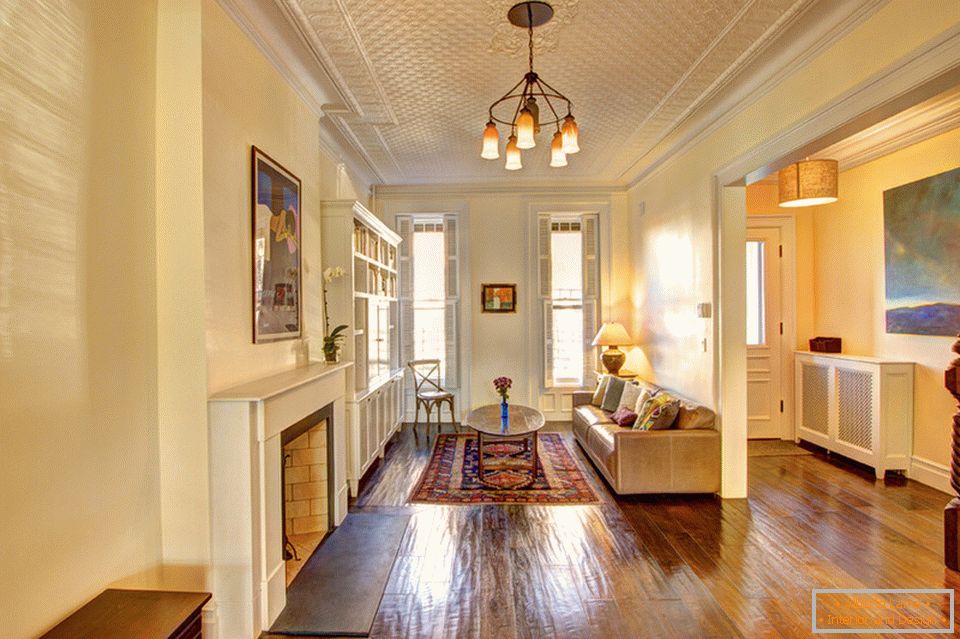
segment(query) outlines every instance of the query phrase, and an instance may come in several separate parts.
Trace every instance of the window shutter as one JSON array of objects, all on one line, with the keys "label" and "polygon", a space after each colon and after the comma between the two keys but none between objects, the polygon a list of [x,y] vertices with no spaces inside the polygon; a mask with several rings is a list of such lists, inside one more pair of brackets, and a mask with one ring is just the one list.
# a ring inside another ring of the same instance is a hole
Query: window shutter
[{"label": "window shutter", "polygon": [[551,250],[551,219],[549,215],[538,215],[538,251],[539,295],[541,300],[543,335],[543,388],[549,388],[553,387],[553,329],[552,306],[552,273]]},{"label": "window shutter", "polygon": [[552,275],[551,252],[551,219],[549,215],[540,215],[538,219],[538,253],[540,298],[552,298]]},{"label": "window shutter", "polygon": [[544,332],[543,354],[544,388],[549,388],[553,386],[553,337],[552,330],[553,326],[552,307],[552,298],[542,299],[543,334]]},{"label": "window shutter", "polygon": [[458,220],[455,215],[444,215],[445,272],[445,293],[446,297],[444,322],[445,328],[445,366],[444,385],[448,388],[459,388],[459,350],[458,327],[459,292],[459,267]]},{"label": "window shutter", "polygon": [[584,280],[583,287],[583,319],[584,353],[583,383],[585,388],[592,388],[596,382],[597,352],[596,347],[592,347],[592,341],[597,331],[597,313],[599,297],[598,222],[598,217],[595,213],[583,216],[581,220],[582,238],[583,273]]},{"label": "window shutter", "polygon": [[[414,325],[413,302],[413,280],[412,247],[413,225],[411,216],[397,216],[396,221],[397,231],[401,238],[398,254],[399,295],[400,365],[405,367],[407,363],[414,359]],[[413,384],[405,384],[407,396],[406,406],[413,406]]]}]

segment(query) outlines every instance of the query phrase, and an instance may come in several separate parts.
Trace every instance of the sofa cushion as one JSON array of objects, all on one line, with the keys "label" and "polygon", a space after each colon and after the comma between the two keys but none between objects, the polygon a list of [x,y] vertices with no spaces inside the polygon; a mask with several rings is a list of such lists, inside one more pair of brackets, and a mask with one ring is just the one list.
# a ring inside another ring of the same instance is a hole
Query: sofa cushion
[{"label": "sofa cushion", "polygon": [[636,403],[642,392],[640,387],[638,384],[631,382],[627,382],[624,387],[617,409],[627,408],[635,412]]},{"label": "sofa cushion", "polygon": [[680,402],[668,393],[662,391],[646,401],[635,423],[633,428],[637,430],[663,430],[668,429],[673,425],[679,410]]},{"label": "sofa cushion", "polygon": [[636,401],[635,405],[633,409],[640,416],[643,412],[644,405],[655,395],[648,390],[644,389],[640,393]]},{"label": "sofa cushion", "polygon": [[642,391],[647,391],[651,397],[652,396],[655,395],[662,390],[662,388],[654,384],[640,378],[636,378],[634,382],[640,389]]},{"label": "sofa cushion", "polygon": [[605,465],[609,472],[614,476],[616,472],[616,433],[625,430],[613,423],[603,423],[592,427],[588,435],[588,444],[591,451],[598,460]]},{"label": "sofa cushion", "polygon": [[699,405],[681,398],[679,401],[679,409],[675,424],[675,428],[684,430],[701,429],[711,429],[715,428],[715,412],[705,406]]},{"label": "sofa cushion", "polygon": [[601,407],[604,410],[612,413],[618,408],[620,399],[626,382],[622,379],[610,376],[605,390]]},{"label": "sofa cushion", "polygon": [[598,382],[591,401],[591,404],[598,407],[601,406],[606,388],[610,378],[610,376],[604,375],[598,376]]},{"label": "sofa cushion", "polygon": [[592,426],[596,424],[605,423],[612,423],[608,413],[606,413],[601,409],[595,406],[587,404],[575,407],[574,411],[579,419],[581,421],[588,426]]},{"label": "sofa cushion", "polygon": [[621,407],[611,415],[611,421],[622,427],[631,427],[637,418],[637,414],[631,408]]}]

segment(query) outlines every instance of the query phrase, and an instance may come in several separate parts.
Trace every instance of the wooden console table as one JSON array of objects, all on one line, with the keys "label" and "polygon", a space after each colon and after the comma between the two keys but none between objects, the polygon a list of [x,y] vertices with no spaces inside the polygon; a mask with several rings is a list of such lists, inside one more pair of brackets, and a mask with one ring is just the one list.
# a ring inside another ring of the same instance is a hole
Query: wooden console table
[{"label": "wooden console table", "polygon": [[113,639],[201,639],[201,609],[211,597],[211,593],[108,589],[95,598],[47,633],[40,639],[77,639],[82,638]]}]

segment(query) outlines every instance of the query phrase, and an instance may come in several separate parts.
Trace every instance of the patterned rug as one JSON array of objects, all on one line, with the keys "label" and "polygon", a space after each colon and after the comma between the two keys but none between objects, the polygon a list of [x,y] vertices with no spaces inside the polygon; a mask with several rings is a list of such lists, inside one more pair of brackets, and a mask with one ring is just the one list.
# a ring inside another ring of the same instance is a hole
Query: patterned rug
[{"label": "patterned rug", "polygon": [[484,445],[485,483],[481,484],[478,477],[477,437],[473,434],[441,434],[437,436],[430,461],[410,499],[414,503],[449,504],[473,504],[496,503],[523,504],[586,504],[599,503],[560,434],[544,433],[539,435],[537,476],[531,485],[529,478],[529,466],[532,453],[520,442],[488,443]]}]

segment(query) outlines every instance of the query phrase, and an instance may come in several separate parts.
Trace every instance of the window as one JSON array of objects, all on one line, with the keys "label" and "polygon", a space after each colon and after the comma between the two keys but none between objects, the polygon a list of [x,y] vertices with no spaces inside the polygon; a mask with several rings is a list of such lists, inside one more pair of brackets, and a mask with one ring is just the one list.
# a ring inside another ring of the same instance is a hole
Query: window
[{"label": "window", "polygon": [[402,239],[399,251],[400,356],[403,364],[416,359],[439,359],[441,363],[441,381],[446,388],[455,389],[459,386],[458,310],[459,306],[458,217],[452,214],[398,215],[396,221],[398,232]]},{"label": "window", "polygon": [[747,345],[762,345],[766,343],[765,328],[764,273],[764,241],[746,241],[746,263]]},{"label": "window", "polygon": [[595,368],[596,352],[591,343],[595,330],[598,289],[597,228],[597,214],[540,215],[539,224],[540,292],[543,305],[544,348],[544,387],[583,387],[591,384]]},{"label": "window", "polygon": [[[413,308],[413,359],[445,359],[445,340],[444,321],[446,294],[444,276],[445,268],[443,220],[426,222],[416,222],[413,226],[411,257],[413,276],[412,304]],[[441,363],[441,377],[443,377],[443,367]]]},{"label": "window", "polygon": [[583,284],[582,235],[580,221],[552,221],[551,226],[551,274],[552,333],[553,385],[582,385],[584,345],[583,324]]}]

